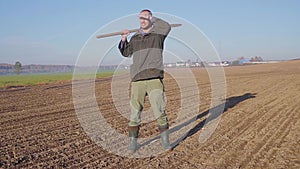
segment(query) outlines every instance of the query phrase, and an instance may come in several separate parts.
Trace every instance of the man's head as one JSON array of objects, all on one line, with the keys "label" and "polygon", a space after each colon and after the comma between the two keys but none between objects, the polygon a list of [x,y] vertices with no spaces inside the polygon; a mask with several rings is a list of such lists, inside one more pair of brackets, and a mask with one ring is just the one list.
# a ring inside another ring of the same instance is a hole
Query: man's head
[{"label": "man's head", "polygon": [[151,10],[146,9],[142,10],[139,14],[139,18],[140,24],[141,29],[146,30],[148,30],[152,25],[151,21],[152,17],[152,12],[150,11]]}]

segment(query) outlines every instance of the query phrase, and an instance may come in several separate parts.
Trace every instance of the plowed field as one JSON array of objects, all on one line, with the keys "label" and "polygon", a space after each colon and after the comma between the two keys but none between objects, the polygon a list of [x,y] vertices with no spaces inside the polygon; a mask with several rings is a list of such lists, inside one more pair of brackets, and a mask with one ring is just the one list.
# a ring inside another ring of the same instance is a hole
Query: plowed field
[{"label": "plowed field", "polygon": [[[208,75],[205,69],[192,69],[199,87],[199,93],[201,100],[197,117],[191,117],[194,126],[183,140],[175,144],[172,151],[145,158],[132,158],[116,155],[96,144],[84,131],[77,117],[74,107],[72,95],[72,84],[68,82],[61,84],[53,84],[30,86],[18,88],[0,89],[0,168],[51,168],[55,167],[80,168],[198,168],[300,168],[300,60],[282,62],[280,63],[243,66],[225,68],[227,91],[225,110],[221,117],[220,123],[210,138],[204,144],[198,141],[199,135],[206,128],[203,128],[207,113],[210,108],[211,90]],[[119,114],[111,96],[111,78],[96,79],[96,97],[100,110],[107,121],[114,129],[120,133],[126,134],[128,120]],[[167,100],[167,114],[170,121],[170,127],[173,128],[181,102],[179,88],[175,80],[167,74],[164,80]],[[142,125],[140,133],[141,137],[158,134],[156,121]],[[145,110],[149,109],[149,104],[146,98]]]}]

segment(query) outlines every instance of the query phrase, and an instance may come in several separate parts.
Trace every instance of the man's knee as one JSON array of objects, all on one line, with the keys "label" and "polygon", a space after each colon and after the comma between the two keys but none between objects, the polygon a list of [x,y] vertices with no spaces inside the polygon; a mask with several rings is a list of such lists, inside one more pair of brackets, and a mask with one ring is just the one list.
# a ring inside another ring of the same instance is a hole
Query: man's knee
[{"label": "man's knee", "polygon": [[165,99],[163,91],[158,89],[154,89],[156,90],[151,91],[149,95],[149,98],[151,106],[152,107],[154,111],[160,111],[160,112],[164,111],[165,107]]}]

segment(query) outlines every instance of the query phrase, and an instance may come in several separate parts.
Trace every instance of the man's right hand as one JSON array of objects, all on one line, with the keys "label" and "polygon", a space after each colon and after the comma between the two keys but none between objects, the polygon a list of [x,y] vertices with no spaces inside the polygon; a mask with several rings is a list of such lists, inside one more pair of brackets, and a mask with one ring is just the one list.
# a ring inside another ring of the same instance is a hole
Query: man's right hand
[{"label": "man's right hand", "polygon": [[122,33],[122,40],[123,42],[126,41],[127,37],[130,33],[130,31],[126,29],[127,30],[123,30]]}]

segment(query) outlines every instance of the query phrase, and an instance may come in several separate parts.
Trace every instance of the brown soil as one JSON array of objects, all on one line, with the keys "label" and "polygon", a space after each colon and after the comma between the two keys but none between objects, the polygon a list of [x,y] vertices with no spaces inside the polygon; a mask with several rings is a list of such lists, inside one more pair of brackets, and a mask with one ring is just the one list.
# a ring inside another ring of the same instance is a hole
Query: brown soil
[{"label": "brown soil", "polygon": [[[79,168],[87,167],[110,168],[296,168],[300,168],[300,99],[299,95],[300,87],[300,61],[289,61],[280,63],[231,67],[225,68],[227,87],[226,107],[219,124],[212,136],[204,143],[199,143],[198,139],[203,127],[210,104],[210,96],[211,90],[208,76],[205,69],[192,69],[199,86],[201,102],[198,118],[194,118],[195,126],[181,142],[175,145],[172,151],[147,158],[131,158],[119,156],[111,153],[94,143],[83,130],[75,113],[72,97],[72,83],[34,86],[2,90],[0,92],[0,168],[56,167]],[[96,97],[105,118],[118,132],[126,134],[128,120],[118,113],[112,102],[110,90],[111,78],[96,80]],[[170,120],[171,128],[173,127],[180,107],[180,96],[176,82],[168,75],[165,79],[166,95],[168,100],[167,105],[167,114]],[[141,136],[158,134],[155,121],[141,126]],[[150,107],[147,101],[145,110]]]}]

